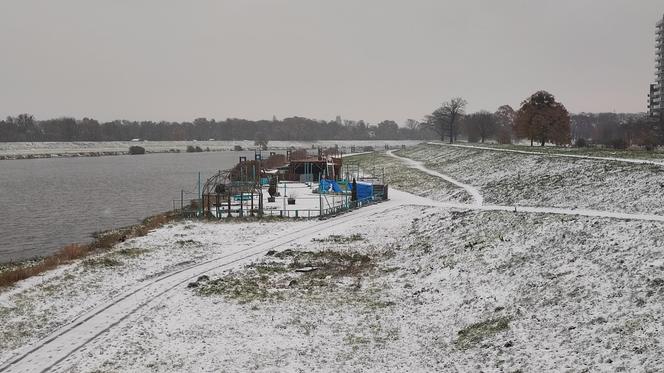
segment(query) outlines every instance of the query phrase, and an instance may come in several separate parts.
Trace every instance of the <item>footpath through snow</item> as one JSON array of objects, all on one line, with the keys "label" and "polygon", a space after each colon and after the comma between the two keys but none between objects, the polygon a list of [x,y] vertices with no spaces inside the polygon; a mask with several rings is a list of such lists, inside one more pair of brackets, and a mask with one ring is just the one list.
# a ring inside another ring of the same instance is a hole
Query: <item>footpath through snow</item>
[{"label": "footpath through snow", "polygon": [[445,207],[463,209],[470,209],[490,211],[508,211],[534,213],[544,213],[579,216],[611,218],[620,219],[650,221],[664,222],[664,216],[652,214],[638,214],[604,211],[588,209],[571,209],[552,207],[512,206],[490,205],[484,205],[481,193],[476,187],[460,182],[449,176],[427,168],[422,163],[409,158],[401,157],[395,154],[390,150],[389,155],[402,161],[408,166],[444,180],[463,189],[473,197],[474,204],[450,203],[439,203],[438,206]]},{"label": "footpath through snow", "polygon": [[465,190],[472,196],[475,206],[483,206],[483,197],[478,189],[470,185],[462,183],[448,176],[435,171],[431,170],[427,168],[420,162],[413,160],[409,158],[400,157],[394,154],[392,149],[387,153],[391,156],[401,160],[406,163],[409,167],[417,169],[428,174],[442,179]]}]

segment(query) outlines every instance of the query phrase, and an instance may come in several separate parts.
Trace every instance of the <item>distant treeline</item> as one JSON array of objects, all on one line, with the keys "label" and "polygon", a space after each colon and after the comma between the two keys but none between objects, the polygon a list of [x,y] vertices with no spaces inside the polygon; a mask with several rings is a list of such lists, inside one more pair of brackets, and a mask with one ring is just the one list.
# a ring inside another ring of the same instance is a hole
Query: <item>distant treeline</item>
[{"label": "distant treeline", "polygon": [[128,141],[134,139],[157,141],[208,140],[254,140],[259,139],[293,141],[339,140],[372,140],[434,139],[435,135],[425,128],[420,128],[415,123],[408,128],[400,127],[396,122],[388,120],[372,125],[359,121],[342,120],[328,121],[315,120],[299,117],[288,118],[281,120],[263,120],[255,121],[240,119],[228,119],[221,121],[199,118],[191,122],[171,122],[133,121],[119,120],[101,123],[96,120],[88,118],[79,119],[63,118],[44,120],[37,120],[30,114],[22,114],[15,117],[9,117],[0,122],[0,142],[34,142],[44,141],[61,142],[84,141]]},{"label": "distant treeline", "polygon": [[[191,122],[163,122],[119,120],[101,123],[93,119],[62,118],[45,120],[37,120],[30,114],[22,114],[0,121],[0,142],[21,142],[44,141],[62,142],[85,141],[126,141],[137,139],[154,141],[219,140],[252,140],[261,143],[269,141],[368,140],[431,140],[440,139],[440,132],[430,122],[430,117],[420,121],[409,119],[402,127],[390,119],[377,124],[348,120],[321,121],[300,117],[255,121],[240,119],[227,119],[219,122],[213,119],[199,118]],[[618,113],[582,113],[570,115],[570,143],[575,145],[596,144],[619,148],[631,146],[647,146],[664,145],[664,127],[660,122],[642,114]],[[505,104],[493,113],[485,111],[463,114],[458,121],[458,128],[454,128],[454,136],[474,142],[496,141],[500,143],[512,143],[519,138],[515,121],[516,112]]]}]

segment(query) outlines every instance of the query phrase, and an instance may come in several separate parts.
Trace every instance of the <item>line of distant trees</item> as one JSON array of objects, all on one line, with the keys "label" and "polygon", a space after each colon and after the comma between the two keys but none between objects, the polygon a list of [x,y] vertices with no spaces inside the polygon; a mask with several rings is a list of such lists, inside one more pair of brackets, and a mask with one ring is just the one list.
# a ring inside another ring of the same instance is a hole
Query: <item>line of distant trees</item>
[{"label": "line of distant trees", "polygon": [[417,121],[409,120],[404,126],[400,126],[394,121],[386,120],[376,124],[370,124],[363,121],[343,120],[339,118],[333,121],[314,120],[301,117],[255,121],[240,119],[227,119],[219,122],[213,119],[199,118],[191,122],[171,122],[133,121],[119,120],[101,123],[94,119],[61,118],[44,120],[36,120],[31,114],[22,114],[15,117],[9,117],[0,122],[0,142],[38,142],[45,141],[60,142],[83,141],[126,141],[137,139],[155,141],[214,140],[254,140],[263,142],[277,140],[309,141],[324,140],[377,140],[434,139],[436,135],[424,127],[420,128]]},{"label": "line of distant trees", "polygon": [[495,141],[502,144],[509,144],[522,139],[530,140],[531,145],[551,143],[558,145],[574,145],[580,147],[595,145],[601,145],[618,149],[623,149],[633,146],[640,146],[650,150],[658,146],[664,145],[664,124],[661,120],[649,117],[646,113],[590,113],[570,114],[560,102],[556,101],[555,97],[546,91],[538,91],[523,101],[517,111],[508,105],[501,106],[494,112],[483,111],[472,113],[465,113],[466,101],[461,98],[454,98],[444,103],[424,119],[419,127],[426,127],[436,134],[438,140],[452,142],[460,138],[473,142],[483,143],[489,141]]},{"label": "line of distant trees", "polygon": [[494,112],[484,111],[465,113],[467,102],[461,98],[454,98],[446,102],[421,121],[409,119],[401,126],[389,119],[376,124],[338,118],[332,121],[315,120],[301,117],[255,121],[233,118],[219,121],[199,117],[192,122],[163,122],[119,120],[101,123],[93,119],[60,118],[37,121],[31,114],[23,114],[0,121],[0,142],[30,142],[46,141],[61,142],[84,141],[126,141],[137,139],[153,141],[218,140],[253,140],[259,146],[266,146],[269,141],[368,140],[430,140],[455,141],[460,137],[470,142],[483,143],[489,141],[507,144],[523,139],[530,139],[531,143],[585,146],[596,144],[620,149],[632,146],[642,146],[648,149],[664,144],[664,124],[644,113],[591,113],[569,114],[563,105],[546,91],[539,91],[525,100],[517,110],[508,105],[501,106]]}]

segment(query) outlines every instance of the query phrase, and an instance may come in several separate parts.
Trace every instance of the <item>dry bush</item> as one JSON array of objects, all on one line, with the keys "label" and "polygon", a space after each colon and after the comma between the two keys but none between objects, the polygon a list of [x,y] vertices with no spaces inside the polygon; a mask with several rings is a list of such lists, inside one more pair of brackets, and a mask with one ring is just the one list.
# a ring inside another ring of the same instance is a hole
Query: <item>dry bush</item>
[{"label": "dry bush", "polygon": [[56,256],[60,258],[63,261],[68,261],[76,259],[85,256],[89,250],[87,246],[80,245],[76,244],[71,244],[64,247]]},{"label": "dry bush", "polygon": [[119,242],[123,241],[128,238],[145,236],[150,231],[176,219],[178,215],[168,212],[145,219],[142,224],[98,234],[93,242],[87,245],[71,244],[66,246],[52,256],[47,257],[33,265],[27,265],[0,273],[0,288],[7,287],[12,285],[20,281],[43,273],[49,270],[54,269],[61,264],[65,264],[77,259],[85,257],[91,253],[101,250],[106,250],[111,248]]}]

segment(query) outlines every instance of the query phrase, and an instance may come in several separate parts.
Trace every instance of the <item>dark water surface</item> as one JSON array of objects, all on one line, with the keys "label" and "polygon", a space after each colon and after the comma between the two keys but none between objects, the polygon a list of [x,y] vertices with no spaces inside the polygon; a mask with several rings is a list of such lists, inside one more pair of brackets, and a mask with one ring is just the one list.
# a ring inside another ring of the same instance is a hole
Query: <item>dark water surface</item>
[{"label": "dark water surface", "polygon": [[253,157],[253,152],[211,152],[207,153],[148,154],[137,156],[126,156],[36,159],[13,161],[0,161],[0,262],[23,259],[50,254],[67,244],[90,241],[92,232],[138,223],[148,216],[172,209],[174,199],[180,199],[180,189],[195,193],[199,170],[204,180],[219,170],[230,168],[237,163],[239,156]]}]

